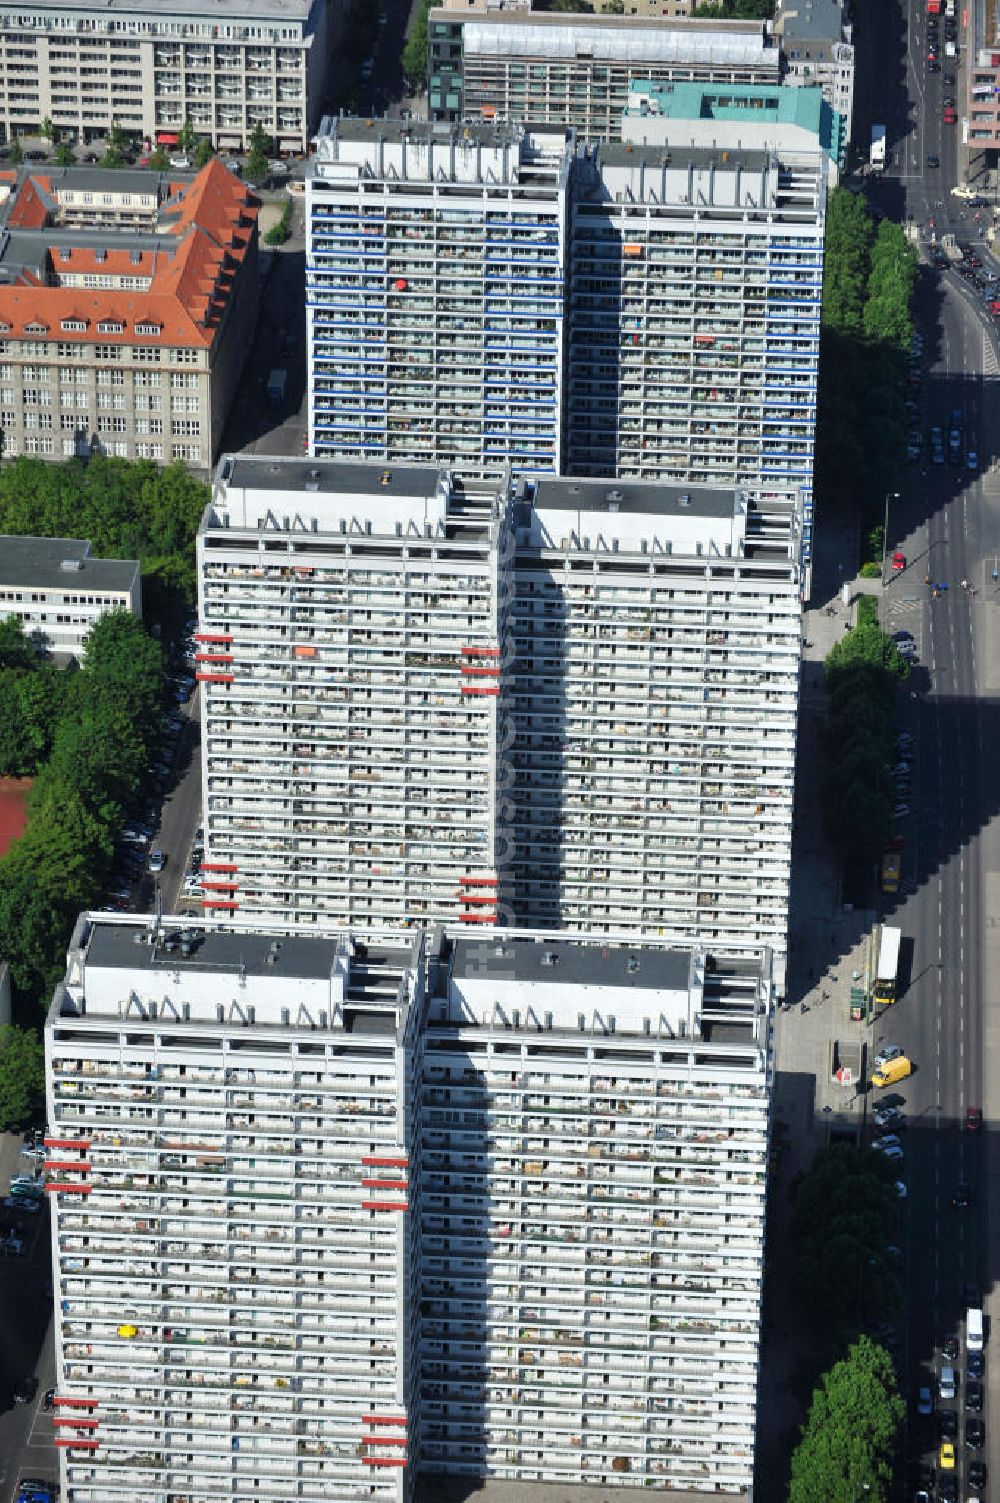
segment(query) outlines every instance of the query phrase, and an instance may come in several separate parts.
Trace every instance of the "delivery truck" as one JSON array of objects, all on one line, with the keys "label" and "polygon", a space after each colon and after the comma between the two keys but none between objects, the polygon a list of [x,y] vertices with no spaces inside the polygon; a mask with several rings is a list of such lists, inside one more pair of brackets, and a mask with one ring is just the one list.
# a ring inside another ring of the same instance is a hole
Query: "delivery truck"
[{"label": "delivery truck", "polygon": [[871,129],[870,166],[873,171],[884,171],[886,164],[887,133],[885,125],[873,125]]}]

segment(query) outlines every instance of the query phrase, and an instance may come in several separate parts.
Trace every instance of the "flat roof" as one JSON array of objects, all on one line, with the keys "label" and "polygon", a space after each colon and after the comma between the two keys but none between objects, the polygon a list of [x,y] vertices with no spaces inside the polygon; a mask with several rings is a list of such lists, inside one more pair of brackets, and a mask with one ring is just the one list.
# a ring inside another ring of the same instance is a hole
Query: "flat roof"
[{"label": "flat roof", "polygon": [[542,477],[535,482],[535,507],[539,510],[549,509],[616,513],[638,513],[662,516],[702,516],[723,519],[733,517],[737,502],[737,492],[731,488],[669,484],[655,481],[592,480]]},{"label": "flat roof", "polygon": [[[650,167],[658,169],[667,166],[675,170],[688,166],[696,168],[715,168],[729,174],[738,170],[761,172],[767,169],[773,158],[773,154],[762,149],[735,147],[702,147],[691,145],[643,145],[623,142],[601,142],[598,148],[598,166]],[[720,205],[716,208],[731,209],[730,205]]]},{"label": "flat roof", "polygon": [[[520,122],[509,121],[490,123],[475,121],[464,124],[411,119],[407,121],[379,116],[340,116],[326,117],[319,133],[346,142],[376,142],[380,140],[392,143],[407,141],[423,144],[429,141],[448,143],[452,141],[461,146],[480,145],[492,147],[518,144],[526,134]],[[542,127],[550,135],[560,126]],[[572,131],[567,126],[565,133],[568,140]]]},{"label": "flat roof", "polygon": [[[188,928],[180,921],[164,920],[160,932],[163,937],[174,936],[168,948],[162,941],[155,945],[146,942],[147,924],[102,922],[94,919],[86,948],[87,967],[192,973],[219,972],[274,976],[310,980],[326,980],[332,975],[339,945],[336,939],[293,935],[279,936],[255,932],[206,930],[199,927]],[[193,937],[194,945],[190,956],[180,954],[179,936],[183,933]]]},{"label": "flat roof", "polygon": [[459,938],[454,941],[452,974],[458,977],[476,977],[510,981],[608,987],[689,992],[692,952],[648,947],[639,939],[633,946],[614,941],[589,943],[550,937],[515,937],[498,930],[489,937]]},{"label": "flat roof", "polygon": [[216,478],[232,489],[272,491],[317,492],[321,494],[366,493],[383,493],[387,496],[420,494],[433,495],[447,467],[436,465],[416,465],[355,462],[341,459],[233,455],[222,455],[216,469]]},{"label": "flat roof", "polygon": [[[47,589],[129,590],[139,571],[139,561],[96,558],[90,556],[90,542],[85,540],[34,537],[0,536],[0,586],[28,586]],[[71,559],[82,567],[63,570],[62,563]]]},{"label": "flat roof", "polygon": [[117,16],[132,15],[144,20],[152,16],[184,17],[190,15],[207,18],[223,24],[242,19],[283,21],[308,18],[316,0],[142,0],[141,5],[132,0],[100,0],[100,4],[89,0],[39,0],[39,4],[25,9],[41,12],[57,11],[96,15],[113,14]]},{"label": "flat roof", "polygon": [[844,15],[842,6],[835,0],[779,0],[776,18],[778,33],[783,38],[804,38],[837,42],[843,40]]}]

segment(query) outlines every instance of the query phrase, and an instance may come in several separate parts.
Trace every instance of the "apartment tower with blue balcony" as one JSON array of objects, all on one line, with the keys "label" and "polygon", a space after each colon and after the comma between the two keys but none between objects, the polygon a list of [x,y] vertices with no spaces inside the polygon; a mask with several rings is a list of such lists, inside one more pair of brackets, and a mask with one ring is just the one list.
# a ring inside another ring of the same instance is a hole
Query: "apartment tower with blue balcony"
[{"label": "apartment tower with blue balcony", "polygon": [[556,472],[562,451],[563,327],[568,191],[573,148],[573,132],[552,126],[538,133],[513,125],[437,126],[422,122],[338,118],[324,120],[307,189],[308,446],[310,454],[390,462],[456,464],[466,475],[499,478],[507,469]]}]

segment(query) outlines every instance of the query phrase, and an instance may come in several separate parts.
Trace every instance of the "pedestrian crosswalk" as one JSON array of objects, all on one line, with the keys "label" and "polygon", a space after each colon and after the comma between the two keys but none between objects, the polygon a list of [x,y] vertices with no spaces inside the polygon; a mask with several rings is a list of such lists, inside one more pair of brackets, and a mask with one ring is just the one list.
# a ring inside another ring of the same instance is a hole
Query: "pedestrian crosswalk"
[{"label": "pedestrian crosswalk", "polygon": [[982,335],[983,341],[983,346],[981,370],[984,377],[991,377],[1000,374],[1000,365],[993,339],[988,331],[984,330]]}]

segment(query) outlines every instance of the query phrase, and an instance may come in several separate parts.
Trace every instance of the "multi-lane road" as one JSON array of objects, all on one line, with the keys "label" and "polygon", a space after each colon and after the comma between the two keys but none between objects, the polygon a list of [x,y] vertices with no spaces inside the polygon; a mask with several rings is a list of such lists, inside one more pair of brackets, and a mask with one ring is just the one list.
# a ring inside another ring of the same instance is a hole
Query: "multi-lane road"
[{"label": "multi-lane road", "polygon": [[[915,739],[905,896],[891,911],[913,944],[906,993],[879,1021],[876,1037],[903,1045],[919,1068],[906,1084],[907,1266],[908,1315],[904,1357],[909,1416],[904,1438],[908,1489],[917,1486],[919,1466],[936,1462],[938,1424],[918,1419],[913,1400],[918,1385],[937,1386],[943,1339],[961,1334],[968,1285],[983,1289],[990,1314],[999,1277],[990,1205],[1000,1162],[1000,1088],[993,1085],[992,1052],[998,1042],[991,985],[1000,956],[993,930],[1000,925],[1000,581],[995,579],[1000,533],[1000,395],[997,391],[998,349],[992,320],[983,300],[955,270],[936,273],[926,264],[939,238],[949,231],[987,257],[981,238],[984,225],[951,190],[970,171],[959,126],[943,123],[943,99],[953,95],[961,107],[965,62],[941,57],[942,72],[927,71],[928,36],[923,0],[910,0],[900,31],[906,87],[888,98],[889,166],[885,178],[869,185],[871,199],[891,217],[920,227],[925,267],[917,302],[925,355],[921,424],[925,442],[931,425],[949,429],[953,410],[961,411],[962,465],[916,463],[898,486],[901,497],[891,513],[889,543],[907,556],[907,569],[885,590],[883,624],[913,633],[920,655],[906,714]],[[1000,1318],[995,1353],[987,1341],[986,1462],[995,1459],[1000,1479]],[[964,1447],[965,1347],[957,1402],[940,1406],[958,1411],[957,1497],[971,1497],[968,1462],[984,1456]],[[966,1109],[982,1106],[986,1124],[982,1133],[964,1131]],[[972,1205],[963,1210],[951,1204],[956,1187],[965,1182],[972,1190]],[[967,449],[979,455],[975,472],[964,467]],[[948,587],[934,599],[926,578]]]}]

